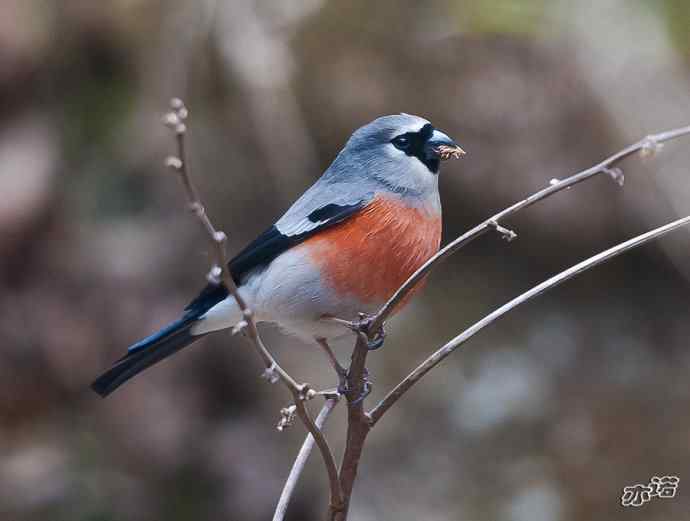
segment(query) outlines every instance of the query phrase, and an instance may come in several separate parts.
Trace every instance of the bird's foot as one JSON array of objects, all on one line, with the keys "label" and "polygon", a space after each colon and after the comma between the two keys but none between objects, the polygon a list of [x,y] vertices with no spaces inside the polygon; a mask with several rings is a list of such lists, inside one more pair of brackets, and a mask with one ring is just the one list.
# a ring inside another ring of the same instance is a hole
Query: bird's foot
[{"label": "bird's foot", "polygon": [[380,330],[377,332],[373,338],[367,340],[367,346],[370,351],[377,350],[383,346],[385,340],[386,334],[385,330],[382,325]]},{"label": "bird's foot", "polygon": [[384,324],[380,326],[377,331],[371,331],[371,325],[376,315],[371,315],[364,313],[359,313],[357,320],[353,322],[353,331],[364,333],[367,337],[367,346],[370,351],[376,350],[383,346],[386,335]]}]

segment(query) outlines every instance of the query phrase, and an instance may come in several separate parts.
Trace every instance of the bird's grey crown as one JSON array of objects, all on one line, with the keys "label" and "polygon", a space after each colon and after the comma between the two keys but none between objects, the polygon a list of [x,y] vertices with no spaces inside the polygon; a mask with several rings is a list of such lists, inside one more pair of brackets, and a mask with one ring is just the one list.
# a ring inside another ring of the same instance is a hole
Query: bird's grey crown
[{"label": "bird's grey crown", "polygon": [[354,132],[347,143],[345,149],[363,146],[369,146],[386,143],[396,136],[408,132],[415,132],[420,130],[424,125],[429,124],[429,120],[416,116],[403,113],[395,115],[389,115],[380,117],[361,127]]}]

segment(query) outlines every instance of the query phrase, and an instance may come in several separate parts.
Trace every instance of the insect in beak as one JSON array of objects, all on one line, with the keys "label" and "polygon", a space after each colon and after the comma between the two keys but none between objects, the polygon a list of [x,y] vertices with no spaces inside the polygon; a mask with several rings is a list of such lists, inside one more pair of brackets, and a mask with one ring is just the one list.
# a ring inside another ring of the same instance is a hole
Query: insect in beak
[{"label": "insect in beak", "polygon": [[462,148],[457,145],[440,145],[434,149],[438,156],[440,160],[458,159],[467,153]]}]

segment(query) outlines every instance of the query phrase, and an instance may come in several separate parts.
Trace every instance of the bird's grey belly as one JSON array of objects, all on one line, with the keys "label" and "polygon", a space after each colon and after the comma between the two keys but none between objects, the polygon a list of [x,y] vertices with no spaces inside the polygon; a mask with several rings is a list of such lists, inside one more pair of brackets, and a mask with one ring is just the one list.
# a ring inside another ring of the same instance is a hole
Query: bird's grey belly
[{"label": "bird's grey belly", "polygon": [[270,265],[260,272],[250,276],[244,286],[251,305],[255,310],[259,320],[277,323],[284,329],[305,339],[311,339],[315,337],[334,338],[349,334],[348,330],[343,326],[324,319],[325,315],[351,320],[356,318],[358,312],[374,312],[378,306],[363,303],[351,296],[337,294],[322,277],[318,268],[309,257],[305,249],[297,247],[284,253],[272,261]]}]

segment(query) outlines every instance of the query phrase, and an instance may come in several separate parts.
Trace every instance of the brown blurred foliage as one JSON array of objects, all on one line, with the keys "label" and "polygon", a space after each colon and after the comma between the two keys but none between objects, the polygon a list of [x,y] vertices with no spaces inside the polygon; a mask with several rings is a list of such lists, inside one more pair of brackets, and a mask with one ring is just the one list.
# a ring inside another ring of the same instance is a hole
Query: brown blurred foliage
[{"label": "brown blurred foliage", "polygon": [[[445,237],[452,237],[525,194],[593,162],[650,132],[687,124],[690,118],[690,4],[682,0],[578,2],[532,0],[456,1],[177,1],[114,0],[109,2],[9,0],[0,5],[0,348],[0,518],[16,520],[257,520],[269,517],[303,434],[299,425],[282,435],[274,429],[278,408],[288,401],[286,393],[259,380],[260,364],[245,341],[218,334],[142,375],[104,402],[88,390],[88,383],[133,342],[175,317],[202,283],[209,261],[205,239],[183,208],[183,192],[161,163],[173,146],[159,119],[171,95],[184,96],[192,113],[189,141],[193,171],[213,217],[229,233],[233,252],[273,222],[323,170],[355,128],[380,115],[402,111],[422,115],[460,141],[469,156],[442,171]],[[682,231],[571,282],[503,320],[426,378],[378,427],[369,440],[352,508],[352,519],[499,520],[682,519],[690,508],[690,469],[688,234]],[[521,237],[509,245],[492,236],[481,239],[434,273],[423,296],[390,326],[386,347],[369,358],[377,397],[441,342],[522,290],[586,256],[690,210],[690,146],[678,140],[652,161],[627,161],[625,189],[601,178],[550,199],[510,223]],[[325,356],[267,327],[266,339],[292,373],[319,386],[332,384]],[[666,473],[680,476],[679,496],[632,509],[620,507],[621,488]],[[314,458],[290,513],[293,520],[320,519],[326,503],[323,467]],[[343,411],[327,427],[336,448],[342,449]]]}]

